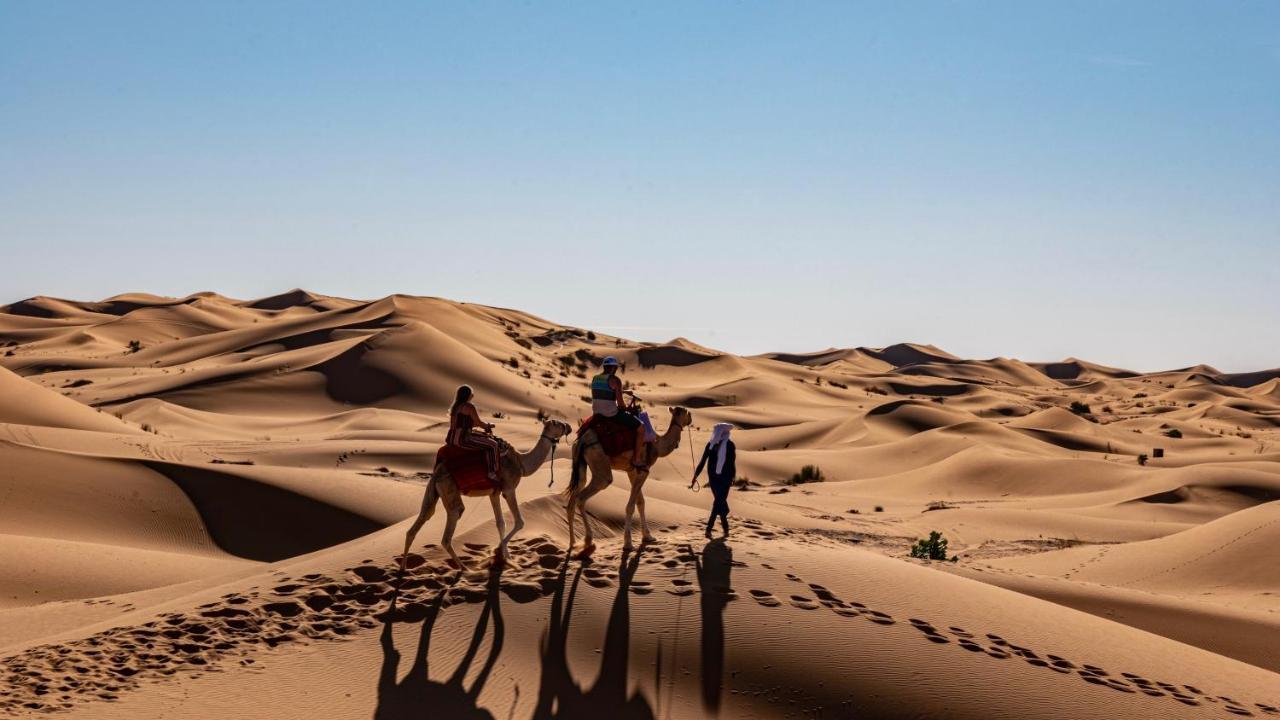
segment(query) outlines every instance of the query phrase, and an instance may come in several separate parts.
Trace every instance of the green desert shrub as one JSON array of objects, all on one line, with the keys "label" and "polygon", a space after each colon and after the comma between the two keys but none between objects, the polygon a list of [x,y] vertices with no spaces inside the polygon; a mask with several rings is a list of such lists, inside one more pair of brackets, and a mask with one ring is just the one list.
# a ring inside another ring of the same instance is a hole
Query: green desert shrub
[{"label": "green desert shrub", "polygon": [[931,560],[945,560],[956,561],[958,557],[952,556],[948,559],[947,552],[948,542],[939,531],[931,531],[928,539],[918,539],[915,544],[910,550],[910,557]]},{"label": "green desert shrub", "polygon": [[1167,431],[1164,434],[1168,437],[1176,439],[1182,438],[1183,436],[1182,432],[1176,428],[1172,428]]}]

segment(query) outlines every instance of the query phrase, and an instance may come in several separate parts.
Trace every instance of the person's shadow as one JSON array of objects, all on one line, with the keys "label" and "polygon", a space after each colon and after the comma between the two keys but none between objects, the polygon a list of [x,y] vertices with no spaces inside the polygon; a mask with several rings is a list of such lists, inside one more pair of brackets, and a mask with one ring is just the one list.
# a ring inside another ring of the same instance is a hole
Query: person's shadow
[{"label": "person's shadow", "polygon": [[701,670],[703,707],[713,716],[719,713],[724,667],[724,609],[728,602],[731,578],[732,552],[722,537],[708,542],[704,548],[700,560],[695,560],[700,592],[701,620]]},{"label": "person's shadow", "polygon": [[582,569],[578,568],[566,590],[567,562],[562,566],[551,605],[551,617],[541,650],[541,672],[538,695],[532,716],[533,720],[570,719],[604,716],[632,720],[651,720],[656,716],[648,700],[638,693],[628,693],[630,640],[629,588],[640,563],[641,551],[630,557],[625,552],[620,560],[618,588],[610,612],[602,653],[600,671],[593,685],[585,689],[574,680],[567,661],[567,640]]},{"label": "person's shadow", "polygon": [[[471,718],[492,720],[493,714],[477,705],[477,700],[495,666],[504,642],[504,627],[499,604],[500,572],[491,572],[485,604],[466,652],[449,678],[442,682],[430,680],[428,658],[432,631],[440,615],[446,591],[441,591],[427,608],[412,665],[403,679],[397,682],[400,654],[393,642],[393,620],[385,620],[380,639],[383,655],[377,690],[378,702],[374,716],[375,720],[402,720],[435,718],[466,719]],[[491,648],[483,666],[470,688],[464,687],[464,681],[476,658],[491,620],[493,625],[493,638]]]}]

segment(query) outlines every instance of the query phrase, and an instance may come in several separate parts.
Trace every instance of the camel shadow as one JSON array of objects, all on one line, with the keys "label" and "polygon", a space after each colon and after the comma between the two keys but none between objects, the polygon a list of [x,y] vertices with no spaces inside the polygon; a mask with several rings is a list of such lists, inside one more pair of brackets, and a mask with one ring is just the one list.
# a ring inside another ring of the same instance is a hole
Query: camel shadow
[{"label": "camel shadow", "polygon": [[722,537],[706,544],[699,559],[694,559],[700,591],[701,630],[701,675],[703,707],[712,715],[719,714],[725,659],[724,610],[729,601],[731,585],[732,551]]},{"label": "camel shadow", "polygon": [[[443,682],[430,680],[429,651],[433,629],[442,612],[446,591],[441,591],[428,605],[411,667],[403,679],[397,682],[400,654],[393,642],[393,620],[386,619],[380,638],[383,656],[377,688],[377,705],[374,715],[375,720],[422,720],[441,717],[464,720],[469,718],[492,720],[493,716],[489,711],[479,707],[477,701],[495,666],[503,645],[505,632],[499,604],[500,571],[491,571],[484,606],[466,651],[451,675]],[[493,641],[484,664],[468,689],[464,684],[491,622],[493,626]]]},{"label": "camel shadow", "polygon": [[630,642],[630,620],[629,591],[640,562],[642,550],[629,557],[625,551],[620,559],[618,588],[611,606],[603,647],[599,674],[590,688],[585,688],[574,679],[568,665],[567,649],[573,609],[582,573],[581,565],[574,573],[571,582],[566,583],[569,564],[568,560],[562,565],[552,600],[549,626],[543,637],[541,652],[541,671],[537,698],[532,718],[536,720],[550,720],[554,718],[580,718],[604,715],[627,720],[651,720],[656,716],[648,700],[638,693],[628,693]]}]

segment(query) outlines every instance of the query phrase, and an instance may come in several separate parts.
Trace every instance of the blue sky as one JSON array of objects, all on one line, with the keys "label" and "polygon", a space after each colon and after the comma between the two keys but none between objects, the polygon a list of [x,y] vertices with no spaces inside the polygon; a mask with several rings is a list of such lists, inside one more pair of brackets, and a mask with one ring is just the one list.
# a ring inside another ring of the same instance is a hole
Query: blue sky
[{"label": "blue sky", "polygon": [[1207,362],[1230,371],[1280,366],[1280,4],[1271,2],[601,3],[105,3],[0,1],[0,265],[7,269],[0,303],[38,294],[94,299],[133,289],[180,296],[201,289],[249,298],[300,286],[323,293],[372,298],[399,291],[521,308],[557,320],[651,340],[681,336],[742,353],[919,341],[966,356],[1056,359],[1070,355],[1146,370]]}]

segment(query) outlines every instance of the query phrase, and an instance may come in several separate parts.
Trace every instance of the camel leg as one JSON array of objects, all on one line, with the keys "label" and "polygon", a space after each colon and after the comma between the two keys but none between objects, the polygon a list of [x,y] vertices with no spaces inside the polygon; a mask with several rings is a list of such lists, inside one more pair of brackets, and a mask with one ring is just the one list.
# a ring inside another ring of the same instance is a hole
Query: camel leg
[{"label": "camel leg", "polygon": [[575,541],[575,507],[579,493],[574,491],[570,496],[566,504],[567,521],[569,532],[569,540],[568,549],[571,554]]},{"label": "camel leg", "polygon": [[629,550],[633,547],[631,527],[632,529],[632,518],[637,505],[637,498],[639,494],[640,484],[637,480],[637,473],[633,470],[627,472],[630,480],[630,492],[625,511],[624,532],[624,550]]},{"label": "camel leg", "polygon": [[651,533],[647,521],[645,510],[645,499],[641,485],[641,489],[637,492],[636,503],[639,514],[642,530],[642,542],[644,545],[658,541]]},{"label": "camel leg", "polygon": [[441,542],[447,552],[462,573],[466,568],[464,564],[457,554],[452,545],[453,535],[455,531],[458,519],[462,513],[461,503],[460,501],[456,504],[450,503],[446,508],[447,518]]},{"label": "camel leg", "polygon": [[503,493],[513,517],[513,526],[510,532],[506,536],[504,540],[504,545],[509,544],[510,540],[524,527],[524,523],[517,499],[514,489],[513,490]]},{"label": "camel leg", "polygon": [[578,509],[584,524],[584,543],[580,555],[584,557],[588,556],[595,550],[591,527],[589,523],[586,506],[586,500],[589,495],[595,493],[590,493],[588,488],[578,500]]},{"label": "camel leg", "polygon": [[489,495],[495,518],[495,522],[499,541],[494,557],[494,564],[500,566],[505,563],[506,557],[506,545],[507,541],[505,525],[505,521],[500,503],[500,499],[497,492]]},{"label": "camel leg", "polygon": [[579,510],[584,524],[584,544],[580,554],[584,557],[588,556],[593,552],[595,548],[592,529],[589,523],[586,505],[587,500],[602,489],[605,484],[597,482],[593,472],[593,478],[591,482],[580,494],[577,501]]},{"label": "camel leg", "polygon": [[405,544],[401,559],[400,569],[401,573],[405,572],[410,549],[417,534],[433,513],[438,496],[435,486],[435,478],[431,478],[424,490],[424,496],[420,512],[416,519],[407,532]]}]

